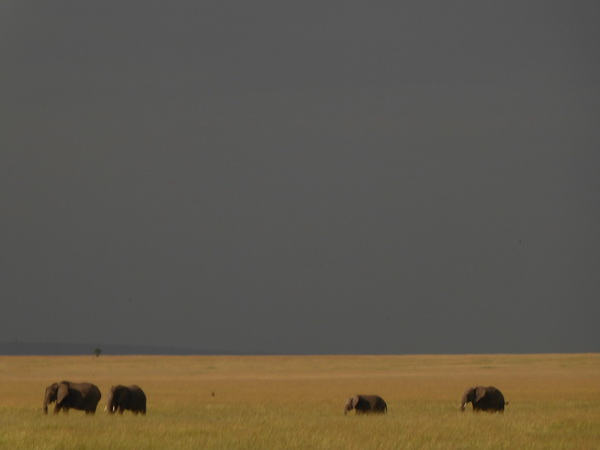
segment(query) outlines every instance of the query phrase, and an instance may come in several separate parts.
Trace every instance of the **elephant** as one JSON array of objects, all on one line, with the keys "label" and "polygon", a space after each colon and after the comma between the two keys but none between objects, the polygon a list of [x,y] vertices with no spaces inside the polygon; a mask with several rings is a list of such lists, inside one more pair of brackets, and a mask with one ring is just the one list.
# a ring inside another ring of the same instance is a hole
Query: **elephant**
[{"label": "elephant", "polygon": [[387,404],[379,395],[357,395],[347,399],[344,410],[344,414],[353,409],[356,409],[356,414],[383,413],[387,413]]},{"label": "elephant", "polygon": [[135,414],[141,413],[142,415],[146,415],[146,396],[143,390],[138,385],[125,386],[121,385],[111,386],[107,404],[107,409],[110,414],[114,414],[118,410],[119,414],[123,414],[124,410],[130,410]]},{"label": "elephant", "polygon": [[75,383],[67,381],[64,381],[50,385],[46,388],[45,392],[43,410],[46,415],[48,411],[48,404],[56,402],[54,413],[58,413],[62,409],[66,414],[70,408],[85,411],[86,414],[94,414],[98,403],[101,398],[101,393],[98,387],[90,383]]},{"label": "elephant", "polygon": [[473,411],[482,411],[497,412],[504,413],[505,401],[503,394],[496,388],[492,386],[487,387],[481,386],[476,387],[471,387],[465,391],[462,397],[460,407],[461,411],[464,411],[467,403],[471,402],[473,407]]}]

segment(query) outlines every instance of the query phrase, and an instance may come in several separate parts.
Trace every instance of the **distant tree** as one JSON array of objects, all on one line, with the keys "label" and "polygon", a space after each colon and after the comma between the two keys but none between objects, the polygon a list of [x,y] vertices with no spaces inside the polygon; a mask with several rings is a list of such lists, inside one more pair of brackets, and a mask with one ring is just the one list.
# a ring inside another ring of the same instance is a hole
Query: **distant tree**
[{"label": "distant tree", "polygon": [[99,357],[102,351],[101,348],[96,348],[95,347],[94,352],[95,357]]}]

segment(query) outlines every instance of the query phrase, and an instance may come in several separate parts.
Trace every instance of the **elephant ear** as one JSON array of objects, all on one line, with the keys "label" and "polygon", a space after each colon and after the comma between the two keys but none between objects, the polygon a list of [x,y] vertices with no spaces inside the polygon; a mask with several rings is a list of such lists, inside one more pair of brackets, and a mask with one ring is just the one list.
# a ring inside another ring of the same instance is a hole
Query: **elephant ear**
[{"label": "elephant ear", "polygon": [[68,396],[69,392],[69,386],[68,384],[63,382],[58,384],[57,394],[57,398],[56,400],[57,404],[59,404]]},{"label": "elephant ear", "polygon": [[130,393],[129,389],[125,386],[118,386],[118,393],[119,393],[118,397],[120,401],[127,401],[130,395]]},{"label": "elephant ear", "polygon": [[486,390],[485,388],[480,386],[476,388],[476,395],[475,402],[479,402],[482,398],[484,398],[486,394]]}]

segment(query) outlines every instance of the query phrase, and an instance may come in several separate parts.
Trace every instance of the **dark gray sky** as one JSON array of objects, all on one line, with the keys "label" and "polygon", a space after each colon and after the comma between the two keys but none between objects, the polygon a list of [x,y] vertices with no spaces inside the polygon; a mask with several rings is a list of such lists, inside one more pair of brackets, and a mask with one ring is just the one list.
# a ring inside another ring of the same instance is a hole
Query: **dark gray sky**
[{"label": "dark gray sky", "polygon": [[20,1],[0,2],[0,162],[0,341],[83,342],[160,345],[224,351],[295,353],[391,353],[556,352],[600,351],[600,31],[600,3],[593,1],[328,2],[324,1],[54,2]]}]

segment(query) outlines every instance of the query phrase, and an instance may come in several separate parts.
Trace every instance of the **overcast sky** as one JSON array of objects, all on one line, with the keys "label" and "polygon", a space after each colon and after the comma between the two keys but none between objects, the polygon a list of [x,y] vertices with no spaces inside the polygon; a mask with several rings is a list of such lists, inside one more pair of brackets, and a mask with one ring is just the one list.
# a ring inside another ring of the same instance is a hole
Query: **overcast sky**
[{"label": "overcast sky", "polygon": [[0,205],[0,341],[142,344],[240,352],[299,353],[403,353],[600,352],[600,3],[593,1],[419,1],[411,2],[297,1],[83,2],[1,1],[0,6]]}]

